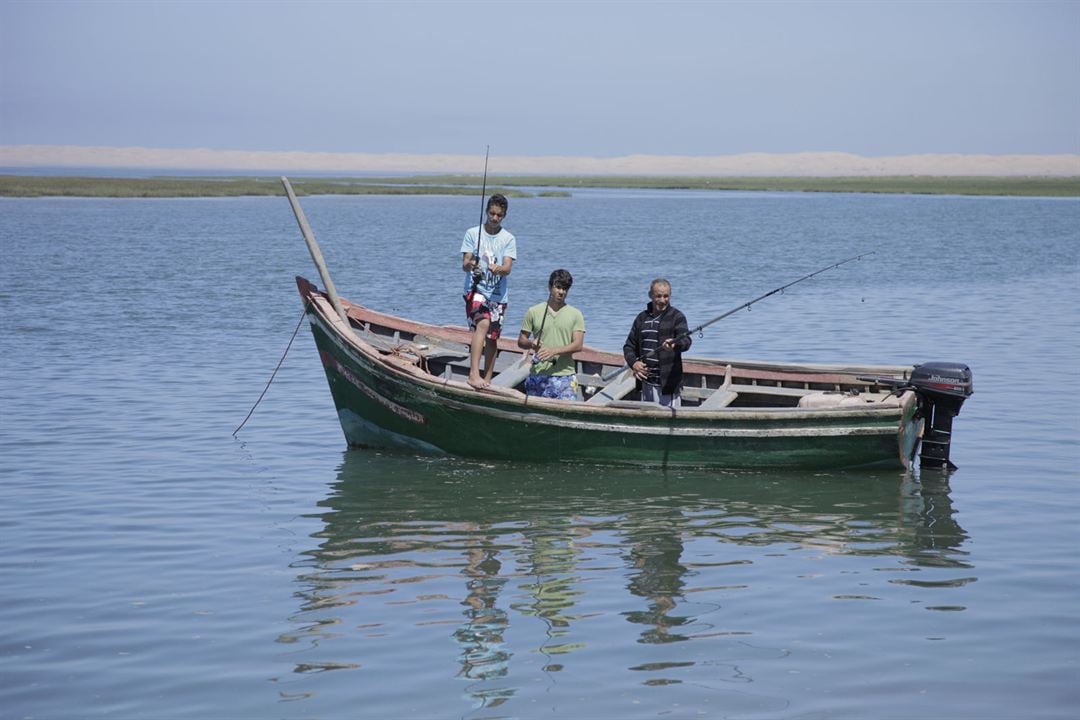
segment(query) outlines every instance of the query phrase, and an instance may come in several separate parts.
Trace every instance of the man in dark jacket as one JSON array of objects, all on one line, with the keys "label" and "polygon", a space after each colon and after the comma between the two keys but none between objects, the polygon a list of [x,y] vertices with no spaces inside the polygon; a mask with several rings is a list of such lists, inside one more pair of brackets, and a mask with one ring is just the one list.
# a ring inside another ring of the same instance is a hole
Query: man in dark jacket
[{"label": "man in dark jacket", "polygon": [[681,355],[691,347],[692,341],[688,333],[687,321],[683,313],[671,306],[671,284],[665,279],[659,278],[652,281],[649,292],[650,302],[644,311],[636,317],[623,348],[624,358],[638,380],[642,401],[657,403],[662,406],[676,408],[680,406],[680,392],[683,373]]}]

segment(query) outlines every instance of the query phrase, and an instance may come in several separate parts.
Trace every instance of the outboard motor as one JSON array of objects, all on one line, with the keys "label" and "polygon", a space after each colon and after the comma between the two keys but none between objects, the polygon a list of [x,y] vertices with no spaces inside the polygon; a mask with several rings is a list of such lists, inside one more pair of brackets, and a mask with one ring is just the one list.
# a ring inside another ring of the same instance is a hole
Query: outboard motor
[{"label": "outboard motor", "polygon": [[931,362],[915,366],[908,384],[913,388],[919,399],[919,411],[925,420],[919,466],[951,470],[957,467],[949,461],[949,456],[953,418],[958,415],[965,400],[973,394],[973,376],[969,367],[961,363],[943,362]]}]

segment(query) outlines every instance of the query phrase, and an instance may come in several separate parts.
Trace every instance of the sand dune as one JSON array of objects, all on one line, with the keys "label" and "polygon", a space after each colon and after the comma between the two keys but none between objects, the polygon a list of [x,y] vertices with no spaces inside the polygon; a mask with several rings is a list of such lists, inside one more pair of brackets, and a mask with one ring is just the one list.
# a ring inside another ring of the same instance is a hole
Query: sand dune
[{"label": "sand dune", "polygon": [[[968,176],[1080,176],[1080,154],[1038,155],[990,155],[934,154],[870,157],[841,152],[811,152],[791,154],[750,153],[721,156],[676,156],[630,155],[610,158],[559,156],[492,156],[488,172],[495,174],[572,175],[812,176],[866,176],[895,175]],[[0,145],[0,167],[132,168],[251,172],[398,173],[431,173],[478,174],[483,168],[483,155],[449,155],[244,151],[201,149],[163,149],[132,147],[89,147],[50,145]]]}]

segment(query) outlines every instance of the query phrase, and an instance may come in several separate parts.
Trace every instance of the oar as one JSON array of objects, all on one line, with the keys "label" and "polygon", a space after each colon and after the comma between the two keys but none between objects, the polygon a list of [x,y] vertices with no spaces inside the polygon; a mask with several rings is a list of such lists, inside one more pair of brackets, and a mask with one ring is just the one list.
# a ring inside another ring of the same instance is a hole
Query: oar
[{"label": "oar", "polygon": [[[754,304],[799,283],[826,271],[873,254],[874,250],[842,260],[810,273],[761,295],[752,300],[742,304],[696,327],[678,335],[673,339],[678,340],[684,337],[688,337],[725,318],[741,310],[750,308]],[[624,365],[601,378],[604,382],[608,382],[629,366]],[[644,360],[659,352],[659,346],[638,359]]]}]

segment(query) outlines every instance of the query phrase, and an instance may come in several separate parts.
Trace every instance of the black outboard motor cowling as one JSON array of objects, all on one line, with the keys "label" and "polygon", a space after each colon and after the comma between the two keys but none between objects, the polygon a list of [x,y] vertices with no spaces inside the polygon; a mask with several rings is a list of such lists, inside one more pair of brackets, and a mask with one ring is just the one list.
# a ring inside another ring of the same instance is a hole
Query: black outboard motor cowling
[{"label": "black outboard motor cowling", "polygon": [[949,455],[953,418],[958,415],[963,402],[973,394],[973,376],[969,367],[961,363],[945,362],[931,362],[915,366],[910,379],[910,385],[919,396],[920,412],[924,419],[924,430],[920,455],[920,467],[956,469],[955,465],[950,462]]}]

